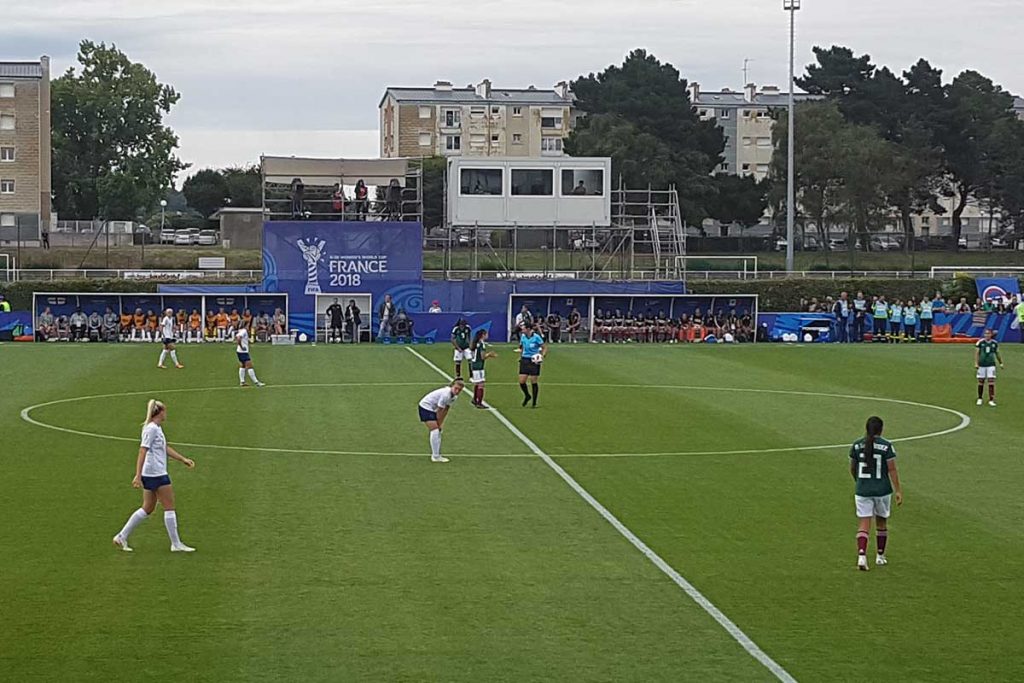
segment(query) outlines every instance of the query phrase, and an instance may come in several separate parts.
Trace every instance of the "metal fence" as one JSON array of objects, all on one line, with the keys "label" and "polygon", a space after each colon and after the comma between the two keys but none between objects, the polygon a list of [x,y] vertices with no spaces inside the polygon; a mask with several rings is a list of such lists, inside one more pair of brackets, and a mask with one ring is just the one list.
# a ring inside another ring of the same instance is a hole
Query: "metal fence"
[{"label": "metal fence", "polygon": [[220,280],[247,280],[253,282],[262,282],[263,274],[261,270],[175,270],[171,269],[155,270],[127,269],[18,269],[4,270],[0,269],[0,280],[13,281],[51,281],[85,279],[132,279],[136,280],[157,279],[165,280],[184,279]]}]

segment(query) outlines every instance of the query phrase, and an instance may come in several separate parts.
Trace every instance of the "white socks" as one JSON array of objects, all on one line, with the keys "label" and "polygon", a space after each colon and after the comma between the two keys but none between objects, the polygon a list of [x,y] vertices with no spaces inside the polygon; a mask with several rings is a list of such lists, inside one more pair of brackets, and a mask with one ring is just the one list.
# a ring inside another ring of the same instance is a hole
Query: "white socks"
[{"label": "white socks", "polygon": [[433,459],[439,459],[441,456],[441,429],[430,430],[429,438]]},{"label": "white socks", "polygon": [[163,365],[168,354],[167,350],[163,350],[160,355],[159,361],[158,365]]},{"label": "white socks", "polygon": [[178,360],[176,354],[176,350],[172,350],[169,352],[172,361],[175,365],[179,365]]},{"label": "white socks", "polygon": [[181,545],[181,541],[179,537],[177,526],[176,511],[164,511],[164,521],[167,532],[173,546],[177,546]]},{"label": "white socks", "polygon": [[253,368],[250,368],[247,370],[249,378],[251,379],[254,384],[259,384],[259,382],[257,378]]},{"label": "white socks", "polygon": [[239,368],[238,374],[239,376],[240,384],[245,384],[245,369],[243,368]]},{"label": "white socks", "polygon": [[131,515],[118,535],[121,539],[126,541],[134,529],[149,516],[142,508],[139,508]]}]

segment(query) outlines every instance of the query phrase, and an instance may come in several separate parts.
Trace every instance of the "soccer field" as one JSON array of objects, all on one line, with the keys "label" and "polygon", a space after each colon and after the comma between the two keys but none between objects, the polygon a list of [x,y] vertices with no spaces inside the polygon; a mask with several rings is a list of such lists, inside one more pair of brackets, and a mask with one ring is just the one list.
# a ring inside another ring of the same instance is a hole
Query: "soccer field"
[{"label": "soccer field", "polygon": [[[156,370],[159,345],[0,345],[0,680],[180,680],[590,681],[847,680],[1024,680],[1024,452],[1024,347],[1004,347],[997,408],[975,406],[973,348],[942,346],[554,346],[545,362],[538,409],[521,408],[514,351],[505,345],[488,365],[488,400],[510,424],[460,398],[445,424],[443,448],[451,463],[434,465],[415,407],[421,395],[446,383],[431,363],[451,374],[451,349],[445,346],[396,347],[255,347],[253,357],[264,388],[239,389],[233,346],[178,346],[186,370]],[[886,437],[895,440],[907,500],[892,518],[888,565],[858,573],[848,448],[873,413],[886,419]],[[141,499],[130,485],[148,398],[168,403],[167,440],[198,463],[194,471],[170,462],[182,539],[198,552],[171,555],[159,511],[134,531],[132,554],[117,552],[109,542]],[[730,632],[626,537],[631,533],[654,552],[740,630]],[[624,526],[625,535],[599,514],[601,505]],[[555,468],[593,497],[593,506]]]}]

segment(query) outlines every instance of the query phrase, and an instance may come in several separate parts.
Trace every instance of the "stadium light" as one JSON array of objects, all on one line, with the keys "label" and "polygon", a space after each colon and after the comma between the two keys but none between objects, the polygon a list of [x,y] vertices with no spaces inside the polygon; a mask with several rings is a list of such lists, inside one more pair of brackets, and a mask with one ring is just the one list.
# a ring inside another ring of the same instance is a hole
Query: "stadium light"
[{"label": "stadium light", "polygon": [[791,273],[794,269],[795,209],[794,132],[795,125],[794,121],[795,115],[794,97],[795,79],[794,74],[795,52],[795,14],[800,8],[801,0],[783,0],[784,10],[790,13],[789,72],[787,153],[787,233],[786,270]]}]

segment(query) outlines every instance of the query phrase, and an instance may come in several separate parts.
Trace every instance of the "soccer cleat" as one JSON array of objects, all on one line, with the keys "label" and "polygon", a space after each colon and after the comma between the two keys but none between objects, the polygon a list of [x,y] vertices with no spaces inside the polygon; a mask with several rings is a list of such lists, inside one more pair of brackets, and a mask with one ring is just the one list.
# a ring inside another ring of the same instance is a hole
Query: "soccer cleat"
[{"label": "soccer cleat", "polygon": [[116,535],[113,539],[113,545],[119,549],[125,552],[133,552],[132,548],[128,546],[127,540],[119,536],[121,535]]},{"label": "soccer cleat", "polygon": [[526,407],[529,403],[531,399],[527,397],[526,399],[525,397],[522,403],[522,407]]},{"label": "soccer cleat", "polygon": [[859,555],[857,562],[857,569],[861,571],[868,571],[869,567],[865,555]]},{"label": "soccer cleat", "polygon": [[257,382],[256,385],[258,387],[262,387],[266,386],[265,383],[259,382]]},{"label": "soccer cleat", "polygon": [[447,463],[451,461],[447,458],[443,456],[436,457],[436,458],[432,456],[431,458],[431,462],[438,463]]},{"label": "soccer cleat", "polygon": [[475,407],[479,409],[488,409],[489,407],[480,401],[479,403],[474,403]]},{"label": "soccer cleat", "polygon": [[876,557],[876,565],[883,566],[887,564],[887,557],[883,554],[878,554]]},{"label": "soccer cleat", "polygon": [[997,404],[996,403],[994,400],[990,400],[987,404],[991,407],[996,407]]},{"label": "soccer cleat", "polygon": [[158,364],[157,367],[157,368],[162,370],[167,368],[163,365]]},{"label": "soccer cleat", "polygon": [[179,363],[175,365],[176,369],[184,369],[185,366]]},{"label": "soccer cleat", "polygon": [[248,385],[244,382],[242,382],[238,385],[241,387],[245,387]]},{"label": "soccer cleat", "polygon": [[183,543],[179,543],[171,546],[171,552],[181,552],[188,553],[195,552],[195,548],[188,546]]},{"label": "soccer cleat", "polygon": [[978,400],[977,398],[976,405],[978,406],[982,406],[983,404],[983,399],[979,398]]}]

